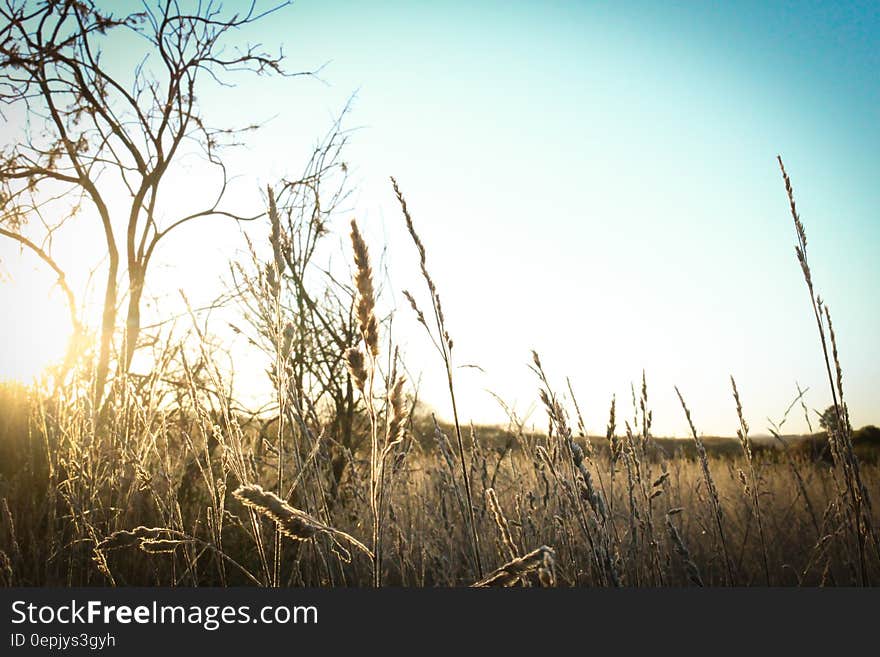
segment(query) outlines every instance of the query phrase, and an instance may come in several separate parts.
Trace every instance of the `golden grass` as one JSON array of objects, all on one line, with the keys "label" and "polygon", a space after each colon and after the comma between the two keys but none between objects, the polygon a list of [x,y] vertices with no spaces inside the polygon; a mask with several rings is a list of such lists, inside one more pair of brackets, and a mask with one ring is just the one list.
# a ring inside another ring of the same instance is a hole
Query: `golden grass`
[{"label": "golden grass", "polygon": [[465,442],[456,404],[454,346],[421,240],[399,185],[392,183],[418,257],[430,313],[425,316],[414,293],[405,296],[440,356],[454,413],[448,427],[423,414],[403,372],[407,371],[381,313],[368,246],[356,222],[351,222],[352,280],[310,291],[304,280],[319,233],[309,221],[299,227],[308,234],[288,234],[270,192],[269,265],[249,243],[252,262],[233,266],[247,336],[265,359],[276,398],[266,412],[250,414],[236,401],[209,334],[193,321],[193,341],[156,345],[156,368],[148,377],[118,376],[100,414],[90,404],[92,371],[85,365],[47,392],[0,386],[0,584],[27,585],[558,586],[880,585],[878,518],[869,493],[880,487],[880,467],[856,441],[844,398],[842,370],[829,308],[818,296],[789,176],[781,170],[795,226],[798,257],[817,324],[837,421],[827,434],[828,455],[809,453],[777,434],[777,445],[760,444],[751,437],[736,382],[730,379],[739,424],[736,439],[725,442],[700,436],[681,392],[679,398],[692,435],[687,442],[654,437],[647,376],[633,393],[633,416],[618,427],[618,405],[612,398],[605,437],[588,436],[571,386],[556,387],[536,352],[532,361],[537,393],[550,422],[546,433],[530,432],[512,412],[508,427],[473,427]]}]

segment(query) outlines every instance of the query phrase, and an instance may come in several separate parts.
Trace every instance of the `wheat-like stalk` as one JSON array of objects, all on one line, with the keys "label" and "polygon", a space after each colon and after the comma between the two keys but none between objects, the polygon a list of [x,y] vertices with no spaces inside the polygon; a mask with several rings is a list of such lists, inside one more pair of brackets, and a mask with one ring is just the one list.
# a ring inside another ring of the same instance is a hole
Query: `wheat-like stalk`
[{"label": "wheat-like stalk", "polygon": [[310,539],[319,534],[326,534],[345,541],[372,558],[372,553],[365,545],[347,533],[324,524],[308,514],[291,506],[272,492],[265,490],[257,484],[245,484],[236,489],[233,494],[241,503],[274,522],[282,533],[289,538],[296,541],[302,541]]},{"label": "wheat-like stalk", "polygon": [[138,526],[130,530],[117,530],[95,545],[95,549],[101,551],[107,551],[139,545],[142,540],[155,540],[168,533],[166,528]]},{"label": "wheat-like stalk", "polygon": [[455,429],[460,469],[467,502],[467,517],[470,527],[471,544],[477,576],[483,577],[483,569],[476,523],[468,464],[466,460],[453,378],[453,362],[452,358],[453,342],[446,327],[445,319],[438,291],[426,265],[426,250],[416,230],[406,201],[396,181],[392,176],[391,182],[402,211],[408,231],[419,254],[421,272],[429,291],[434,313],[434,318],[438,335],[435,339],[421,312],[410,294],[406,295],[418,317],[438,349],[445,366]]},{"label": "wheat-like stalk", "polygon": [[[880,540],[875,529],[867,489],[862,482],[858,462],[852,447],[852,430],[843,397],[842,374],[830,314],[822,299],[816,292],[807,256],[807,240],[804,225],[797,210],[791,181],[780,156],[776,156],[781,171],[797,236],[796,254],[807,286],[811,304],[817,326],[836,419],[835,430],[829,431],[829,439],[835,459],[843,470],[848,499],[855,519],[855,528],[859,554],[859,564],[862,584],[867,586],[868,576],[865,549],[868,538],[872,540],[878,559],[880,559]],[[833,360],[836,377],[832,372],[832,359],[829,355],[829,336],[833,353]],[[828,325],[827,337],[824,320]]]},{"label": "wheat-like stalk", "polygon": [[675,390],[685,414],[697,451],[705,483],[708,490],[714,516],[727,571],[729,585],[734,585],[733,566],[729,554],[723,524],[723,514],[719,494],[709,467],[708,456],[703,442],[696,430],[690,412],[680,391],[676,385]]},{"label": "wheat-like stalk", "polygon": [[404,392],[404,386],[407,379],[403,376],[398,376],[395,381],[392,387],[389,395],[390,417],[387,428],[386,443],[385,450],[386,454],[391,448],[400,443],[403,439],[405,431],[405,426],[408,416],[408,409]]},{"label": "wheat-like stalk", "polygon": [[488,504],[498,531],[508,559],[511,561],[519,557],[518,550],[514,542],[507,519],[504,514],[494,488],[488,488],[485,492]]},{"label": "wheat-like stalk", "polygon": [[762,550],[762,558],[766,585],[771,586],[769,561],[763,521],[760,505],[760,483],[754,461],[749,434],[749,427],[743,415],[743,410],[739,392],[734,377],[730,377],[736,408],[737,417],[740,425],[737,434],[746,463],[749,469],[747,492],[750,496],[753,504]]},{"label": "wheat-like stalk", "polygon": [[542,585],[551,586],[555,583],[555,551],[547,546],[542,546],[525,555],[511,560],[472,585],[474,587],[509,587],[514,585],[529,573],[538,571]]},{"label": "wheat-like stalk", "polygon": [[355,272],[355,284],[357,291],[356,314],[365,345],[370,355],[375,359],[379,354],[379,343],[378,322],[375,315],[375,296],[368,248],[359,230],[356,221],[352,220],[350,234],[356,267]]},{"label": "wheat-like stalk", "polygon": [[233,565],[255,585],[264,585],[250,573],[247,569],[217,546],[177,530],[165,527],[151,527],[139,526],[129,530],[117,530],[101,541],[96,542],[93,560],[101,572],[113,583],[114,579],[107,564],[106,551],[130,547],[136,547],[149,554],[171,553],[180,545],[193,543],[216,554],[218,558]]},{"label": "wheat-like stalk", "polygon": [[275,195],[271,187],[267,187],[268,203],[269,203],[268,214],[270,222],[270,242],[273,252],[273,262],[267,269],[268,280],[274,297],[280,293],[281,277],[285,269],[285,261],[283,253],[281,222],[276,203]]},{"label": "wheat-like stalk", "polygon": [[383,481],[378,430],[378,418],[373,396],[379,350],[378,322],[375,313],[375,296],[368,248],[354,219],[352,219],[350,235],[355,265],[354,280],[356,291],[356,315],[366,353],[366,358],[358,348],[349,349],[345,354],[349,369],[365,401],[370,423],[370,466],[369,497],[372,520],[373,575],[374,586],[379,587],[381,583],[381,489]]},{"label": "wheat-like stalk", "polygon": [[672,516],[677,513],[682,509],[671,509],[666,515],[666,522],[667,530],[675,551],[681,559],[685,567],[685,570],[691,582],[700,587],[704,586],[704,584],[697,565],[693,560],[690,553],[679,532],[672,521]]},{"label": "wheat-like stalk", "polygon": [[346,364],[358,390],[364,395],[366,391],[368,373],[364,355],[362,351],[356,347],[352,347],[345,351]]}]

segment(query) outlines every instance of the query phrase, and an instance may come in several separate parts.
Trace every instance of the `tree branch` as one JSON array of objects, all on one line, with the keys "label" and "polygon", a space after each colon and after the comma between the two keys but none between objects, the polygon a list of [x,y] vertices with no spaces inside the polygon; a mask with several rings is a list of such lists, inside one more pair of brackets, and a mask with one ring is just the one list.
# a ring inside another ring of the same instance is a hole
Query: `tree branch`
[{"label": "tree branch", "polygon": [[66,280],[66,274],[49,254],[37,245],[25,237],[19,234],[0,227],[0,236],[4,236],[17,242],[31,251],[36,255],[56,273],[57,277],[57,283],[66,296],[71,322],[74,332],[78,334],[82,328],[77,318],[75,297],[72,290]]}]

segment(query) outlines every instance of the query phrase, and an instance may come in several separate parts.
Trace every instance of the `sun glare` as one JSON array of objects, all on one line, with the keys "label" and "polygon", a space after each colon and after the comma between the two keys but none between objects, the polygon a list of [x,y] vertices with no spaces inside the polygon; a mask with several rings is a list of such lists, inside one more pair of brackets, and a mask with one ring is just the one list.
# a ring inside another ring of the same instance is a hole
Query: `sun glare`
[{"label": "sun glare", "polygon": [[3,310],[0,325],[0,344],[4,345],[0,359],[0,380],[30,383],[39,378],[46,369],[63,358],[71,332],[70,320],[64,305],[63,295],[56,289],[51,289],[47,286],[31,284],[29,278],[15,281],[7,281],[0,285],[0,306]]}]

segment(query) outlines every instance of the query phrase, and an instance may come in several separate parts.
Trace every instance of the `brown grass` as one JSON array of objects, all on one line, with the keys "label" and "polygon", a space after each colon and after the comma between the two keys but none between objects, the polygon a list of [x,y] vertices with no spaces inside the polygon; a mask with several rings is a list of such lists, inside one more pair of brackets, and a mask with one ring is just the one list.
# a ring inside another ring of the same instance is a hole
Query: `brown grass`
[{"label": "brown grass", "polygon": [[325,222],[284,223],[272,194],[267,245],[247,244],[252,261],[233,265],[234,297],[244,310],[239,331],[264,361],[276,398],[260,412],[249,411],[235,397],[222,351],[193,312],[190,338],[153,343],[155,369],[146,376],[116,377],[100,425],[89,401],[93,371],[87,362],[49,389],[0,386],[0,583],[7,585],[573,586],[880,585],[878,516],[869,493],[880,486],[876,451],[850,425],[838,346],[828,307],[819,297],[789,176],[782,172],[795,227],[797,256],[807,287],[838,422],[824,437],[796,443],[776,425],[774,444],[752,438],[735,380],[730,379],[738,421],[735,440],[701,437],[682,394],[678,395],[692,434],[687,442],[654,437],[647,376],[632,391],[632,416],[619,427],[620,408],[612,397],[606,435],[589,437],[573,390],[533,354],[536,393],[550,422],[545,433],[529,430],[513,412],[507,427],[473,427],[465,442],[456,402],[454,349],[436,285],[427,268],[427,253],[397,182],[394,187],[426,287],[428,316],[410,291],[405,298],[439,354],[454,411],[448,426],[420,410],[417,387],[394,343],[365,238],[354,221],[350,232],[352,275],[348,282],[329,280],[311,260],[316,243],[327,233]]}]

